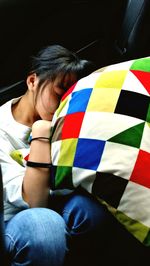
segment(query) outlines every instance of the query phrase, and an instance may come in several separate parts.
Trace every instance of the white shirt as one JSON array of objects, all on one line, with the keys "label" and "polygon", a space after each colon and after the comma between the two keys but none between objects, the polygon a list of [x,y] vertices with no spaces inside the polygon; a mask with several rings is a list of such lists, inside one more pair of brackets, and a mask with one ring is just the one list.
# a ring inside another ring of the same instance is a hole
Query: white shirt
[{"label": "white shirt", "polygon": [[[12,104],[18,101],[21,97],[10,100],[6,103],[0,107],[0,163],[2,170],[3,182],[4,204],[4,221],[7,221],[20,211],[24,209],[29,208],[29,205],[23,200],[22,195],[22,187],[23,179],[25,174],[26,168],[22,166],[11,157],[10,154],[12,151],[22,149],[29,149],[28,138],[31,131],[31,128],[17,122],[13,117],[11,109]],[[56,190],[54,191],[50,190],[50,195],[63,195],[73,192],[69,189],[62,189],[60,190]]]},{"label": "white shirt", "polygon": [[28,204],[23,200],[22,195],[22,184],[25,172],[26,169],[11,158],[10,153],[14,150],[25,148],[29,148],[29,143],[28,145],[27,137],[31,130],[32,129],[28,127],[15,121],[12,115],[11,105],[20,99],[18,98],[11,100],[6,103],[0,107],[0,164],[2,169],[3,183],[4,207],[4,220],[6,221],[13,217],[15,214],[24,209],[29,208]]}]

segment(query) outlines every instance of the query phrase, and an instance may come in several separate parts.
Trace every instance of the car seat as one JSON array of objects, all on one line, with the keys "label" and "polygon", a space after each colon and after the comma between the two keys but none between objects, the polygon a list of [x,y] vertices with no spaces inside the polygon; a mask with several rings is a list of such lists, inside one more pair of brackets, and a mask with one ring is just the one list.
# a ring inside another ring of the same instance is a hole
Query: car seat
[{"label": "car seat", "polygon": [[1,166],[0,169],[0,265],[3,266],[3,265],[6,266],[8,265],[7,257],[5,251],[4,235],[4,227],[3,212],[3,190],[2,179],[2,175]]},{"label": "car seat", "polygon": [[126,10],[124,16],[123,22],[120,29],[120,32],[114,46],[115,46],[115,50],[114,57],[116,58],[115,60],[119,61],[123,61],[127,60],[141,57],[148,56],[150,52],[150,48],[149,44],[150,38],[150,33],[149,28],[150,18],[149,13],[150,15],[150,1],[148,0],[128,0],[127,3]]}]

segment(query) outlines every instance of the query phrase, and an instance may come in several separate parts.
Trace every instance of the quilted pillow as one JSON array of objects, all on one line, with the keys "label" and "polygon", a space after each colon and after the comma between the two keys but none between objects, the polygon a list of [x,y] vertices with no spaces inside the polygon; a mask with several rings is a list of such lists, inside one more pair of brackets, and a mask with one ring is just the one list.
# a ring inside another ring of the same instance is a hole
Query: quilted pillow
[{"label": "quilted pillow", "polygon": [[80,186],[97,197],[99,201],[106,205],[113,214],[139,241],[148,246],[150,245],[150,143],[150,58],[146,57],[109,66],[99,70],[80,80],[65,94],[58,109],[55,114],[52,122],[53,126],[52,135],[52,179],[53,189],[73,189]]}]

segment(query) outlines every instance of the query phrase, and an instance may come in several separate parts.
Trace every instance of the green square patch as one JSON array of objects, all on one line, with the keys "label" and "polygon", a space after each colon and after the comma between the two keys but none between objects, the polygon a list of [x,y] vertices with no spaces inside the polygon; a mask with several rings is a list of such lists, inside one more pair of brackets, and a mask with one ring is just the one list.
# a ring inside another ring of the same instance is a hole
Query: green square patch
[{"label": "green square patch", "polygon": [[58,189],[63,188],[65,187],[69,189],[73,189],[74,188],[72,180],[72,167],[66,166],[58,166],[56,172],[55,181],[55,185],[57,188]]}]

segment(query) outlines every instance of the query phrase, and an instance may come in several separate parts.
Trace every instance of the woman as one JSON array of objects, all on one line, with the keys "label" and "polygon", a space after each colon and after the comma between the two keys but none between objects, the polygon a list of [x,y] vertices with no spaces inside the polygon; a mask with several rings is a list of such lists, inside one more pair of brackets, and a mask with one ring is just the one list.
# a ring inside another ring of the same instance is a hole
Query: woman
[{"label": "woman", "polygon": [[[33,60],[26,80],[27,90],[23,96],[9,101],[0,107],[0,161],[3,175],[4,193],[5,240],[7,253],[11,265],[33,265],[38,266],[57,265],[55,266],[63,265],[68,248],[79,240],[85,244],[83,239],[93,234],[99,224],[104,221],[107,215],[102,207],[86,193],[81,191],[77,191],[65,196],[59,197],[51,195],[50,190],[50,175],[49,170],[51,162],[49,137],[50,135],[51,121],[63,95],[69,87],[79,79],[92,71],[91,66],[88,61],[79,59],[77,55],[58,45],[52,45],[41,50]],[[32,129],[32,140],[30,146],[29,162],[26,168],[20,165],[9,155],[14,150],[29,148],[28,137]]]}]

